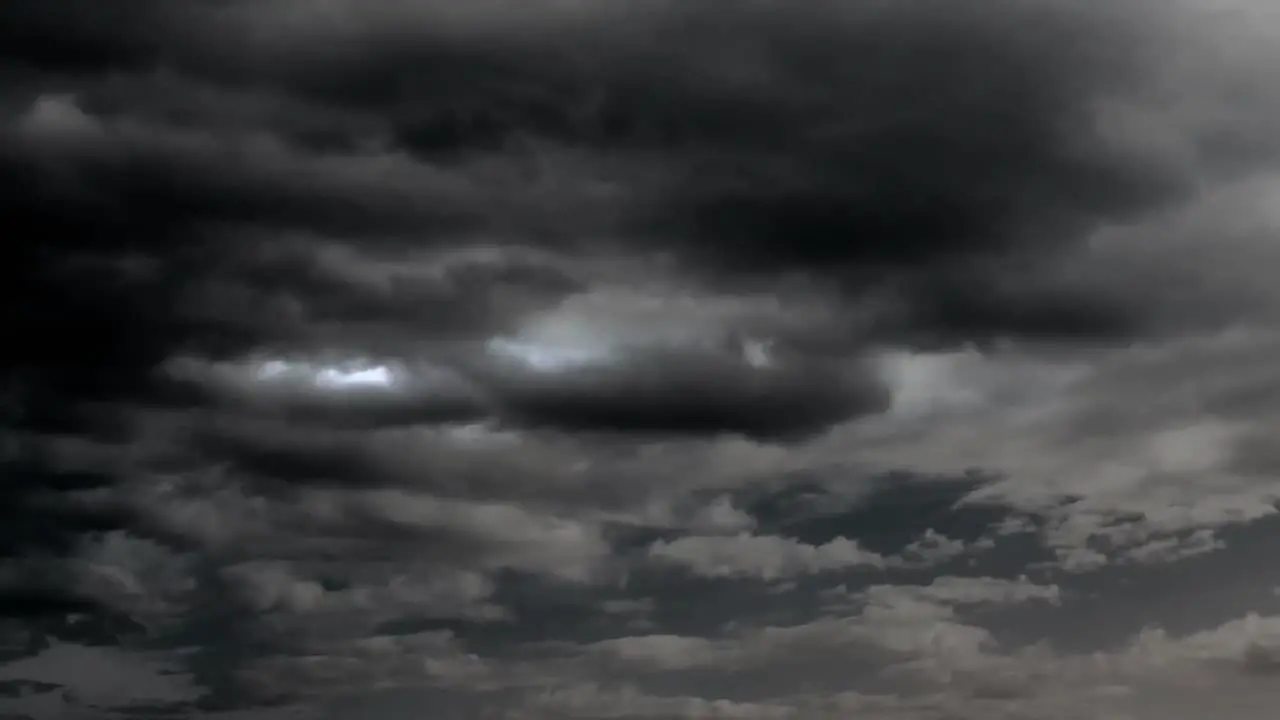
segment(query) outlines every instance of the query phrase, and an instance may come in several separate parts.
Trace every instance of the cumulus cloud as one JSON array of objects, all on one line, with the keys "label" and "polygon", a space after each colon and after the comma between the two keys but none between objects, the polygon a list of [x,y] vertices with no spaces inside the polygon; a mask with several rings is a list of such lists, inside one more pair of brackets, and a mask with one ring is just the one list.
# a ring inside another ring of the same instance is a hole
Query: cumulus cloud
[{"label": "cumulus cloud", "polygon": [[838,538],[822,545],[814,546],[775,536],[755,536],[741,534],[736,536],[684,537],[671,542],[657,541],[649,548],[649,556],[658,561],[684,566],[698,574],[713,577],[746,576],[768,581],[799,575],[855,567],[860,565],[883,566],[886,560],[877,554],[863,550],[854,541]]}]

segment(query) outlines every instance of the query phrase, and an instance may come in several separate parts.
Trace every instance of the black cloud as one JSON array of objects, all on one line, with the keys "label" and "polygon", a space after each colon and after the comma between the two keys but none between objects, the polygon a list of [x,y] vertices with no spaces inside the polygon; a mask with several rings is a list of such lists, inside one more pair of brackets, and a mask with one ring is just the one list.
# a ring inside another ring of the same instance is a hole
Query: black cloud
[{"label": "black cloud", "polygon": [[614,366],[607,365],[567,373],[500,375],[493,379],[500,411],[516,422],[557,427],[621,432],[694,433],[740,432],[752,437],[773,438],[805,435],[851,417],[883,410],[888,402],[887,393],[870,374],[857,368],[838,368],[829,363],[812,362],[795,366],[752,368],[743,358],[702,352],[642,352]]}]

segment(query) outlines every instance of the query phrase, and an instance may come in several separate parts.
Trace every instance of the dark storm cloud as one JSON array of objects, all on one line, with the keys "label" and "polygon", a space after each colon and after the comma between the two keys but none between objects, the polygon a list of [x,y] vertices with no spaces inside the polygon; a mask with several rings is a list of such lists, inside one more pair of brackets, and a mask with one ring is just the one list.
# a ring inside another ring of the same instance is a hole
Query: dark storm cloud
[{"label": "dark storm cloud", "polygon": [[[1102,9],[1050,2],[745,4],[730,10],[704,3],[574,8],[487,6],[464,10],[431,4],[334,5],[329,13],[301,13],[288,2],[140,4],[116,20],[146,37],[145,42],[105,34],[92,6],[72,5],[61,15],[42,10],[10,52],[30,65],[62,68],[58,46],[95,48],[110,65],[169,72],[169,86],[196,77],[215,90],[251,81],[276,109],[311,102],[312,130],[266,116],[228,133],[223,111],[192,100],[179,126],[123,124],[101,130],[119,149],[68,160],[106,196],[95,200],[118,216],[147,213],[150,228],[168,214],[173,222],[260,223],[360,235],[413,230],[413,243],[441,241],[492,228],[592,250],[672,251],[710,274],[791,270],[830,276],[856,300],[891,297],[902,309],[881,320],[877,331],[893,339],[952,342],[994,335],[1069,337],[1122,334],[1135,326],[1118,295],[1099,295],[1086,282],[1038,290],[1045,266],[1102,222],[1138,215],[1178,196],[1189,177],[1103,126],[1098,115],[1102,102],[1130,93],[1153,73],[1152,38],[1141,29],[1138,2]],[[85,94],[84,105],[133,112],[160,104],[118,82]],[[541,189],[510,186],[566,169],[537,158],[545,152],[576,154],[581,180]],[[1025,259],[1015,270],[999,260],[1010,254]],[[254,136],[263,126],[280,135]]]},{"label": "dark storm cloud", "polygon": [[[512,698],[527,688],[551,688],[529,703],[589,715],[794,717],[815,706],[787,697],[752,703],[752,676],[716,677],[726,701],[644,695],[650,690],[690,693],[700,658],[780,668],[775,690],[814,669],[844,689],[846,658],[900,656],[899,678],[992,677],[998,692],[1036,692],[999,674],[1015,660],[951,607],[998,597],[1025,567],[1058,574],[1172,561],[1219,549],[1213,527],[1236,506],[1160,509],[1167,494],[1142,492],[1149,516],[1057,506],[1021,531],[1002,531],[1012,508],[960,502],[976,491],[1022,490],[1039,502],[1065,491],[1040,476],[923,482],[912,466],[981,464],[1001,452],[1031,468],[1076,469],[1100,417],[1162,474],[1218,467],[1263,476],[1267,425],[1175,434],[1147,451],[1136,384],[1110,370],[1063,409],[1053,372],[1011,374],[979,352],[957,359],[931,350],[1009,337],[1090,350],[1153,328],[1185,328],[1183,308],[1215,328],[1241,316],[1272,317],[1266,233],[1239,219],[1229,246],[1202,242],[1274,192],[1261,185],[1204,215],[1164,253],[1170,206],[1197,207],[1214,182],[1268,162],[1264,101],[1210,113],[1165,99],[1199,82],[1157,3],[1036,0],[583,3],[542,1],[53,0],[0,6],[0,218],[14,240],[0,248],[0,289],[6,312],[0,439],[0,617],[19,619],[34,648],[44,635],[170,649],[210,692],[206,707],[369,690],[379,683]],[[1266,416],[1266,394],[1251,380],[1178,405]],[[624,666],[641,668],[632,694],[578,687]],[[1137,480],[1084,468],[1078,474],[1123,496]],[[1216,360],[1199,370],[1167,355],[1169,382],[1234,366]],[[879,711],[857,699],[816,709],[815,718]],[[819,618],[818,598],[838,595],[859,615]],[[536,647],[584,634],[583,615],[600,615],[587,647]],[[835,591],[815,583],[855,578],[906,583]],[[1086,555],[1100,538],[1121,538],[1112,557]],[[336,382],[336,375],[385,371],[387,381]],[[1251,513],[1267,509],[1252,485],[1238,502]],[[1229,252],[1226,280],[1204,269]],[[755,494],[742,487],[764,476],[776,483]],[[1035,655],[1050,678],[1062,658]],[[968,695],[940,713],[973,709]],[[912,712],[893,699],[886,718]]]},{"label": "dark storm cloud", "polygon": [[[38,97],[9,131],[6,170],[29,197],[17,198],[31,213],[51,211],[51,204],[72,218],[89,216],[102,221],[147,223],[133,229],[147,234],[132,241],[139,245],[164,231],[190,230],[193,223],[262,225],[375,233],[410,227],[420,231],[453,227],[467,215],[465,177],[446,178],[387,154],[311,155],[292,148],[273,136],[259,132],[218,134],[207,129],[152,125],[129,118],[94,117],[84,112],[73,95]],[[438,203],[424,202],[435,191]]]},{"label": "dark storm cloud", "polygon": [[[791,270],[831,277],[858,302],[889,297],[902,308],[881,319],[876,331],[896,340],[951,343],[1002,335],[1042,338],[1109,336],[1133,332],[1142,325],[1123,292],[1102,292],[1090,282],[1059,282],[1047,268],[1102,224],[1138,218],[1186,195],[1193,183],[1192,170],[1107,124],[1103,108],[1154,78],[1159,61],[1139,3],[1125,3],[1105,9],[1047,2],[926,4],[746,4],[730,10],[701,3],[561,10],[539,20],[497,12],[381,7],[346,30],[325,22],[302,23],[293,50],[264,68],[262,77],[287,91],[335,105],[375,109],[392,123],[391,137],[424,161],[450,162],[495,152],[514,153],[532,141],[585,154],[597,173],[624,193],[606,203],[611,248],[620,243],[640,251],[670,250],[710,275]],[[562,218],[536,222],[538,233],[563,240],[574,234]],[[273,27],[281,20],[269,9],[243,16],[250,26]],[[433,30],[392,27],[396,20],[439,19]]]},{"label": "dark storm cloud", "polygon": [[[164,2],[138,2],[109,7],[97,3],[72,1],[57,4],[9,5],[4,10],[4,58],[12,62],[31,64],[47,70],[74,70],[96,73],[117,65],[142,64],[155,59],[164,35],[154,33],[162,28],[157,22]],[[114,31],[105,30],[111,25]]]},{"label": "dark storm cloud", "polygon": [[[388,240],[389,249],[364,253],[344,244],[340,238],[300,237],[281,239],[269,233],[244,232],[236,241],[240,251],[225,259],[218,275],[209,281],[207,298],[209,312],[217,313],[217,300],[230,296],[275,297],[300,304],[309,322],[401,323],[415,327],[424,336],[434,339],[482,335],[508,329],[514,317],[584,289],[584,283],[553,256],[540,255],[530,249],[485,247],[482,241],[473,251],[455,250],[431,254],[396,251],[396,245],[416,245],[412,240]],[[425,238],[421,244],[429,250],[431,243]]]},{"label": "dark storm cloud", "polygon": [[[518,249],[484,248],[423,255],[401,252],[359,252],[339,241],[310,238],[284,242],[247,233],[246,250],[192,284],[182,311],[211,323],[244,329],[262,337],[255,360],[291,358],[299,362],[323,367],[325,355],[340,365],[343,361],[388,362],[404,367],[408,382],[396,382],[396,393],[375,393],[372,402],[403,406],[462,408],[479,404],[474,390],[459,372],[457,357],[471,355],[468,346],[490,335],[514,331],[526,314],[550,307],[582,287],[584,281],[554,257],[522,257]],[[225,391],[228,372],[239,377],[237,395],[246,400],[266,387],[252,381],[254,362],[226,355],[219,382]],[[437,412],[443,418],[460,410]],[[323,394],[311,398],[323,404]]]},{"label": "dark storm cloud", "polygon": [[791,11],[777,7],[727,17],[708,10],[688,31],[690,40],[705,31],[714,39],[702,47],[716,53],[716,36],[735,43],[764,83],[707,88],[707,94],[723,93],[745,130],[720,136],[725,146],[693,160],[677,190],[700,241],[739,251],[715,255],[746,263],[923,264],[1029,244],[1036,249],[1047,248],[1112,213],[1145,207],[1175,180],[1107,145],[1092,125],[1093,104],[1108,92],[1117,92],[1144,59],[1128,28],[1113,24],[1125,11],[1088,12],[1049,3],[929,3],[873,4]]},{"label": "dark storm cloud", "polygon": [[[167,363],[163,372],[174,388],[172,399],[215,403],[228,409],[318,426],[370,428],[492,420],[509,429],[531,428],[676,437],[731,433],[759,439],[799,439],[850,418],[887,409],[889,394],[870,371],[854,362],[843,368],[830,361],[803,360],[764,367],[753,367],[744,357],[706,351],[638,351],[628,358],[600,360],[583,367],[538,368],[521,359],[500,359],[464,352],[460,369],[400,364],[393,360],[362,360],[347,371],[388,372],[387,384],[335,387],[316,378],[344,365],[340,360],[328,363],[302,359],[293,363],[275,358],[220,363],[180,357]],[[280,377],[265,371],[278,364]]]},{"label": "dark storm cloud", "polygon": [[[364,101],[401,120],[400,137],[427,159],[446,146],[450,154],[480,152],[526,136],[630,159],[641,171],[633,174],[623,227],[652,246],[668,247],[714,270],[839,272],[840,282],[855,292],[908,278],[903,303],[924,305],[905,322],[948,327],[949,317],[935,317],[932,284],[959,268],[981,271],[958,301],[982,292],[1003,271],[969,265],[1011,253],[1041,259],[1067,248],[1099,224],[1139,214],[1177,196],[1191,179],[1104,131],[1097,116],[1100,104],[1144,81],[1153,61],[1144,35],[1132,24],[1134,5],[1095,11],[1053,3],[926,4],[747,4],[728,11],[702,2],[582,12],[579,18],[525,28],[473,19],[416,45],[388,30],[385,54],[364,53],[338,73],[319,72],[327,57],[315,54],[316,77],[339,87],[374,88]],[[967,334],[1085,334],[1119,324],[1096,299],[1092,311],[1055,308],[1089,301],[1086,287],[1056,304],[1026,289],[1011,299],[1045,307],[1015,318],[976,309],[960,319]],[[388,76],[383,66],[439,68],[446,84],[399,76],[394,84],[356,81]],[[1009,301],[1004,295],[967,301],[977,309]]]},{"label": "dark storm cloud", "polygon": [[639,352],[615,365],[606,363],[569,372],[512,372],[496,374],[491,380],[500,410],[516,422],[563,428],[623,432],[692,434],[739,433],[758,438],[780,438],[803,436],[850,417],[885,410],[889,397],[875,379],[853,362],[849,368],[819,361],[781,362],[775,367],[754,368],[745,358],[723,352]]}]

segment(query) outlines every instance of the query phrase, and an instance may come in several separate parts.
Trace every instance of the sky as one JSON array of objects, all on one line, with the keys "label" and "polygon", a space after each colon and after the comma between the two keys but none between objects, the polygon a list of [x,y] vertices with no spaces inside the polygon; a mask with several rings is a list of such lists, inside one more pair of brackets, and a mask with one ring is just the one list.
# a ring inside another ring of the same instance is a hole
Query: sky
[{"label": "sky", "polygon": [[0,270],[5,339],[0,371],[0,717],[17,719],[380,720],[1175,720],[1271,718],[1280,697],[1280,450],[1280,177],[1280,6],[1258,0],[21,0],[0,3]]}]

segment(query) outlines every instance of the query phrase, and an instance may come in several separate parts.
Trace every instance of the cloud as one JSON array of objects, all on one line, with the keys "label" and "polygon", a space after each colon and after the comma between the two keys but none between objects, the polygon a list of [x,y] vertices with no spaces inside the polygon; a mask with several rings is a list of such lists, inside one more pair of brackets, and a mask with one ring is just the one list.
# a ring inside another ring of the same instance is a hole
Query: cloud
[{"label": "cloud", "polygon": [[685,567],[699,575],[710,577],[752,577],[769,581],[800,575],[865,565],[875,567],[887,564],[883,557],[859,548],[857,543],[843,538],[838,538],[820,546],[812,546],[782,537],[741,534],[734,536],[686,537],[670,542],[658,540],[648,550],[649,557],[657,561]]},{"label": "cloud", "polygon": [[710,699],[698,697],[667,697],[647,695],[632,688],[603,688],[592,685],[584,685],[579,687],[545,692],[531,703],[533,712],[556,717],[661,717],[678,718],[709,717],[741,719],[745,720],[785,718],[794,716],[794,708],[764,703],[744,703],[723,699]]},{"label": "cloud", "polygon": [[1275,575],[1265,553],[1275,536],[1276,258],[1275,17],[1258,2],[1006,0],[680,2],[175,0],[114,6],[75,1],[1,8],[0,220],[17,235],[0,250],[6,346],[0,367],[0,661],[5,709],[30,714],[401,717],[429,707],[443,717],[1056,717],[1068,712],[1129,717],[1270,716]]},{"label": "cloud", "polygon": [[63,699],[81,707],[108,708],[118,706],[161,705],[182,703],[195,699],[199,694],[187,678],[144,656],[136,656],[116,650],[67,644],[56,644],[37,655],[0,666],[0,682],[42,683],[62,687]]},{"label": "cloud", "polygon": [[934,580],[930,585],[922,587],[888,586],[873,586],[867,592],[873,604],[891,606],[901,601],[939,604],[1014,603],[1038,599],[1057,603],[1059,590],[1056,586],[1036,586],[1023,577],[1015,581],[1007,581],[990,578],[941,577]]}]

